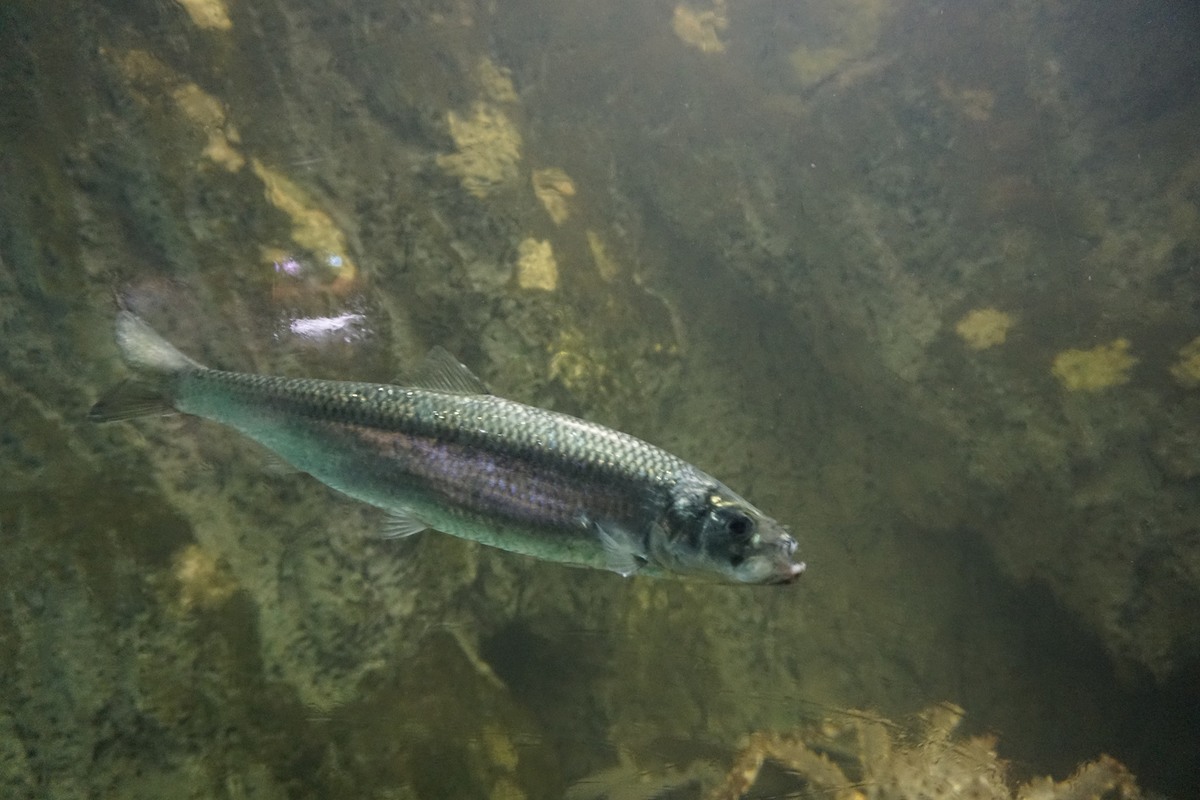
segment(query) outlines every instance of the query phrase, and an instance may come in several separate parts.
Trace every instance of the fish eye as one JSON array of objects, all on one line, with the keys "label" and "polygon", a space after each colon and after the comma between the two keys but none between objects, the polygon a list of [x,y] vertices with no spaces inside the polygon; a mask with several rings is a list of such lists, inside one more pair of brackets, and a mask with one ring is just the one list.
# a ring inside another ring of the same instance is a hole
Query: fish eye
[{"label": "fish eye", "polygon": [[746,538],[753,528],[753,521],[747,516],[743,514],[737,514],[731,516],[726,520],[725,525],[727,531],[733,537],[740,540]]}]

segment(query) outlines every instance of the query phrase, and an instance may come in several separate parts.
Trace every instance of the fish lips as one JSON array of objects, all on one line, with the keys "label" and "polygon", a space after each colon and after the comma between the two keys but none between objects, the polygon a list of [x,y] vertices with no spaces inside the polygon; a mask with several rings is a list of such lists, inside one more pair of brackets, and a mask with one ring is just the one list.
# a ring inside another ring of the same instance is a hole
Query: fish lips
[{"label": "fish lips", "polygon": [[784,569],[773,580],[769,582],[772,585],[788,585],[795,582],[806,570],[807,567],[806,562],[793,562],[785,565]]},{"label": "fish lips", "polygon": [[779,544],[783,552],[783,557],[774,574],[765,583],[772,585],[785,585],[793,583],[805,572],[807,565],[805,561],[793,561],[792,558],[799,545],[785,526]]}]

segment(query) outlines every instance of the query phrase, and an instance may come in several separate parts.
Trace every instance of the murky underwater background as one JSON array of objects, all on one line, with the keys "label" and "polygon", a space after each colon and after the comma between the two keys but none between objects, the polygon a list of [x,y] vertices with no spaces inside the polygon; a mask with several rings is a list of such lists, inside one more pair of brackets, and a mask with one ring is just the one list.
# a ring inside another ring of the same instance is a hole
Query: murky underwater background
[{"label": "murky underwater background", "polygon": [[[1191,797],[1200,785],[1200,51],[1200,10],[1191,2],[780,0],[460,0],[140,0],[117,2],[7,0],[0,14],[0,795],[16,798],[708,798],[755,797],[1010,797]],[[179,416],[97,428],[84,419],[98,393],[124,376],[110,331],[119,297],[195,358],[230,369],[392,382],[433,344],[448,347],[505,396],[598,420],[668,448],[713,473],[797,531],[810,570],[794,587],[753,589],[633,579],[545,564],[434,534],[384,541],[379,516],[305,477],[275,470],[260,449],[215,425]]]}]

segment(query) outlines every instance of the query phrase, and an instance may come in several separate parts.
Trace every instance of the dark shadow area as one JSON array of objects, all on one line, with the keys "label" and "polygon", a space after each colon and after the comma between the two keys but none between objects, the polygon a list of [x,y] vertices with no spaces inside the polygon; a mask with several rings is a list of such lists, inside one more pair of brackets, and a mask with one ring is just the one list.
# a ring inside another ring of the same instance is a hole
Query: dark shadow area
[{"label": "dark shadow area", "polygon": [[1162,685],[1148,685],[1143,690],[1130,692],[1124,697],[1120,745],[1114,747],[1115,755],[1128,763],[1146,788],[1174,797],[1193,797],[1200,794],[1200,663],[1194,662],[1180,670],[1174,679]]},{"label": "dark shadow area", "polygon": [[534,626],[522,620],[513,620],[482,642],[481,655],[508,687],[517,703],[532,713],[553,744],[563,775],[583,775],[600,767],[604,762],[597,758],[607,753],[608,717],[594,688],[607,666],[608,659],[597,637],[574,635],[561,624],[549,624],[550,628],[563,634],[552,639],[535,631]]},{"label": "dark shadow area", "polygon": [[996,626],[992,633],[1005,643],[1018,684],[1028,689],[1002,698],[983,681],[971,679],[970,655],[964,653],[964,682],[959,700],[968,711],[966,725],[974,734],[988,728],[999,735],[998,753],[1011,761],[1011,776],[1018,784],[1051,770],[1058,780],[1070,775],[1079,764],[1107,753],[1130,767],[1144,789],[1175,797],[1193,797],[1200,784],[1200,673],[1195,664],[1166,685],[1156,685],[1149,675],[1120,674],[1097,636],[1086,630],[1040,583],[1019,587],[999,573],[978,537],[959,534],[956,538],[965,570],[962,577],[989,606]]}]

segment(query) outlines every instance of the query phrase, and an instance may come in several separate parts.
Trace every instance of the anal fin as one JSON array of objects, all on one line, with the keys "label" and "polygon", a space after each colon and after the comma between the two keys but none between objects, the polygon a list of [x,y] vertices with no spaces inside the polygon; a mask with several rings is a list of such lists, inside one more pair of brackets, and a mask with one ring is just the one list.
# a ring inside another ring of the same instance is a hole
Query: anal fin
[{"label": "anal fin", "polygon": [[428,528],[427,524],[413,517],[406,511],[389,511],[383,527],[383,535],[387,538],[403,538],[416,534]]},{"label": "anal fin", "polygon": [[267,472],[274,475],[282,476],[287,475],[302,474],[303,470],[295,466],[273,450],[267,450],[264,456],[264,464]]},{"label": "anal fin", "polygon": [[88,413],[88,419],[93,422],[104,422],[130,419],[138,417],[156,415],[168,415],[177,413],[170,403],[169,399],[160,388],[141,381],[128,380],[119,384],[100,398],[91,408]]}]

